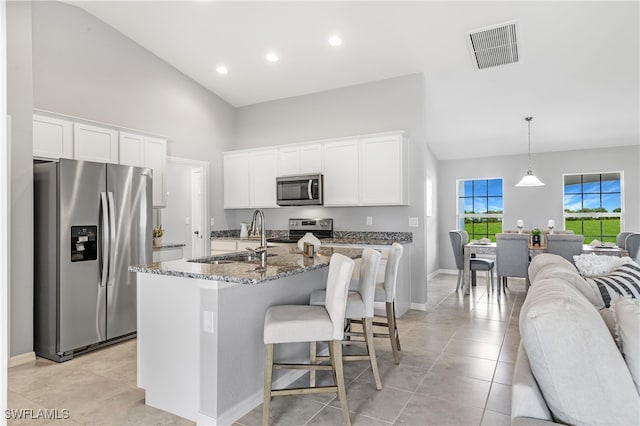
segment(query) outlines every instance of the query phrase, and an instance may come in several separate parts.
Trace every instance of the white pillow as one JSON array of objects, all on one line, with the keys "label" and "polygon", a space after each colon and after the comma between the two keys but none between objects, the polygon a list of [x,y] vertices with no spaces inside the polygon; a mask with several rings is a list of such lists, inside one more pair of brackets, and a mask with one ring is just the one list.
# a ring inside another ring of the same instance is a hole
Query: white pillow
[{"label": "white pillow", "polygon": [[620,257],[616,256],[600,255],[593,253],[588,254],[574,255],[573,257],[577,268],[582,276],[589,277],[608,274],[623,264],[633,262],[633,260],[629,257]]},{"label": "white pillow", "polygon": [[639,394],[640,394],[640,300],[623,297],[621,297],[612,302],[613,310],[616,321],[616,332],[625,361],[633,379]]}]

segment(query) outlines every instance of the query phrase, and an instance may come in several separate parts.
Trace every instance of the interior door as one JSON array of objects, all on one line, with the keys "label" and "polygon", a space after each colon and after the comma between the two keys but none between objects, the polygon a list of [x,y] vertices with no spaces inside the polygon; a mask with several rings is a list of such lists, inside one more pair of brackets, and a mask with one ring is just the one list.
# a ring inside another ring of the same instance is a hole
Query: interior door
[{"label": "interior door", "polygon": [[107,339],[115,338],[136,331],[136,274],[128,271],[128,266],[150,263],[152,259],[151,239],[152,235],[152,174],[150,169],[118,165],[107,165],[107,191],[109,198],[109,207],[113,212],[113,229],[110,256],[109,278],[107,288]]}]

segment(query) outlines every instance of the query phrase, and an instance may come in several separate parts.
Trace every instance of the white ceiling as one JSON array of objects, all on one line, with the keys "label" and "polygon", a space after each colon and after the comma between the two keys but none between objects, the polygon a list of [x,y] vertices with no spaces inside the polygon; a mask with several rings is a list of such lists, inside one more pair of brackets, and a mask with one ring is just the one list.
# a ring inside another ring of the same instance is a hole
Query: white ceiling
[{"label": "white ceiling", "polygon": [[[426,141],[439,159],[467,158],[493,155],[527,153],[525,115],[535,116],[532,125],[532,152],[542,152],[638,144],[640,139],[639,28],[638,1],[618,2],[597,1],[581,2],[254,2],[154,1],[132,2],[70,1],[117,29],[236,107],[420,72],[425,76]],[[464,32],[516,19],[520,21],[521,63],[475,72]],[[338,49],[327,45],[327,38],[338,32],[345,42]],[[281,57],[278,63],[268,63],[263,57],[271,49]],[[226,64],[230,73],[223,77],[214,71],[219,64]]]}]

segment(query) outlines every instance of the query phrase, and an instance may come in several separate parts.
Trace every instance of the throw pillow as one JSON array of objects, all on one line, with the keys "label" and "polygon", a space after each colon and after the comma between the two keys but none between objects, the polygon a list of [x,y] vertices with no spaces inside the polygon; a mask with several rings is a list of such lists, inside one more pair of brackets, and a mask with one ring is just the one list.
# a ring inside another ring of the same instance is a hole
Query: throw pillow
[{"label": "throw pillow", "polygon": [[638,415],[640,408],[640,398],[624,360],[596,309],[574,288],[556,279],[540,280],[530,288],[521,310],[520,321],[521,342],[528,356],[532,372],[555,421],[559,423],[577,425],[609,425],[638,424]]},{"label": "throw pillow", "polygon": [[613,309],[616,321],[616,331],[621,347],[622,354],[633,379],[637,390],[640,394],[640,300],[620,297],[613,303]]},{"label": "throw pillow", "polygon": [[587,254],[582,254],[573,256],[576,266],[582,276],[589,277],[597,276],[611,273],[621,265],[629,263],[634,261],[629,257],[624,257],[601,255],[593,253],[589,253]]},{"label": "throw pillow", "polygon": [[587,278],[587,282],[594,288],[600,292],[605,307],[609,307],[612,301],[622,296],[628,296],[634,298],[640,298],[640,266],[634,262],[630,262],[619,267],[608,275],[596,277]]}]

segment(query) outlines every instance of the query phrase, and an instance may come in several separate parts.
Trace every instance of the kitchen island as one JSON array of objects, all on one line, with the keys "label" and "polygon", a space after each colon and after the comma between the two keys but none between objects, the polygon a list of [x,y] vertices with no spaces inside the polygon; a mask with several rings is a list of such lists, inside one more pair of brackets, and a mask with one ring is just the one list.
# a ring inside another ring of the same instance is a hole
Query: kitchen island
[{"label": "kitchen island", "polygon": [[[284,304],[308,304],[311,291],[325,288],[330,256],[336,252],[355,258],[361,256],[361,249],[322,247],[313,258],[306,258],[294,246],[269,247],[266,266],[262,267],[259,260],[238,260],[237,253],[200,259],[195,262],[177,260],[130,267],[137,275],[138,386],[145,389],[145,403],[202,424],[231,424],[262,402],[263,378],[263,324],[266,311],[270,306]],[[309,348],[305,343],[280,346],[275,354],[278,359],[293,362],[309,359]],[[274,387],[284,387],[305,373],[299,370],[274,371]]]}]

